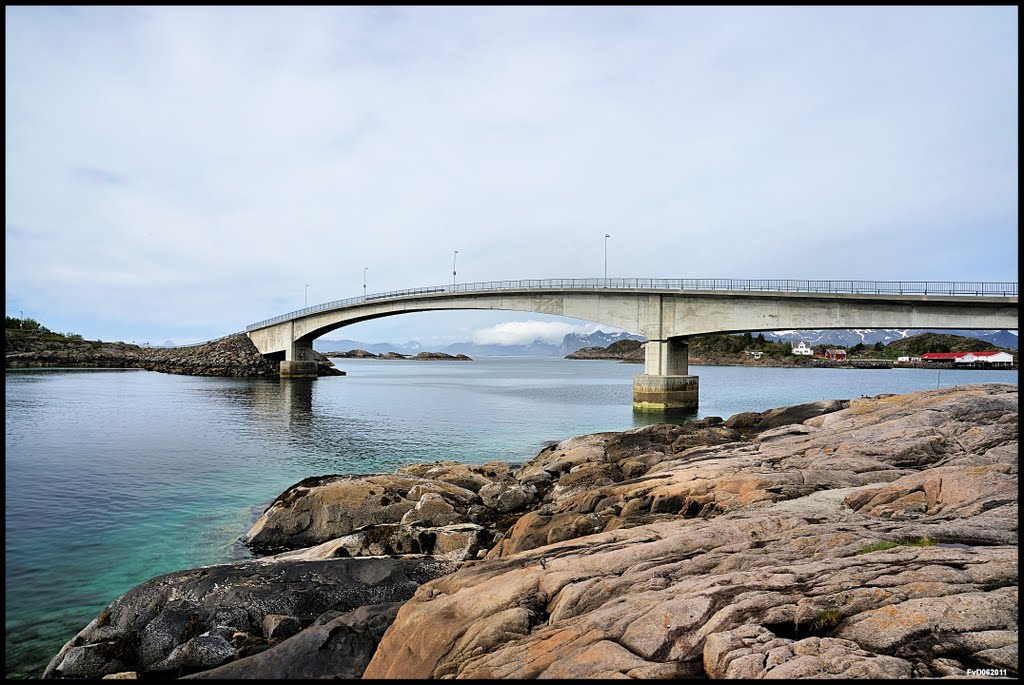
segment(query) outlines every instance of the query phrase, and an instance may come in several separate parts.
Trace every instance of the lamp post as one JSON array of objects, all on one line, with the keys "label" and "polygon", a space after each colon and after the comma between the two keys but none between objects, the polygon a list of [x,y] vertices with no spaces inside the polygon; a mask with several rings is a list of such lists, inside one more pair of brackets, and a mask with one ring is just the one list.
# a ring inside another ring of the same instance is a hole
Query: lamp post
[{"label": "lamp post", "polygon": [[366,289],[367,289],[366,276],[368,268],[369,267],[364,267],[364,281],[363,285],[364,293],[364,301],[365,299],[367,294]]},{"label": "lamp post", "polygon": [[304,299],[304,307],[308,306],[308,290],[309,284],[305,284]]},{"label": "lamp post", "polygon": [[455,249],[453,257],[453,292],[456,284],[456,265],[457,255],[459,251]]},{"label": "lamp post", "polygon": [[607,268],[607,245],[608,245],[607,241],[611,236],[606,233],[604,237],[605,238],[604,243],[604,277],[606,281],[608,277]]}]

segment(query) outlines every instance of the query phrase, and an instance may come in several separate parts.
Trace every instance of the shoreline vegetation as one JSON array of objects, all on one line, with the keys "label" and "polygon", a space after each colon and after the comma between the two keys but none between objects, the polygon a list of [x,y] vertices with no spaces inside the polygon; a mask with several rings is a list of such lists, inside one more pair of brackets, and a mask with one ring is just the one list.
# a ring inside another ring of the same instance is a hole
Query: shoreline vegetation
[{"label": "shoreline vegetation", "polygon": [[[962,336],[929,333],[919,334],[885,344],[866,345],[860,344],[849,347],[826,345],[815,346],[813,356],[800,356],[792,354],[792,345],[788,342],[767,341],[762,334],[757,336],[747,333],[742,335],[714,335],[700,336],[689,339],[688,364],[693,365],[847,368],[887,368],[906,367],[939,369],[970,368],[948,362],[921,362],[901,363],[899,357],[916,357],[929,352],[974,352],[992,350],[1007,352],[1013,356],[1013,370],[1018,368],[1017,350],[994,347],[987,342]],[[644,363],[644,349],[641,341],[627,339],[615,342],[606,347],[587,347],[567,355],[564,359],[577,360],[618,360],[624,363]],[[848,354],[842,362],[825,358],[826,350],[840,349]]]},{"label": "shoreline vegetation", "polygon": [[896,395],[816,402],[758,412],[579,436],[549,445],[523,464],[438,462],[411,464],[389,474],[312,476],[287,488],[241,539],[258,557],[252,560],[179,571],[147,580],[115,600],[53,657],[43,677],[341,678],[849,678],[968,677],[979,671],[1017,677],[1018,540],[1017,385],[979,384]]}]

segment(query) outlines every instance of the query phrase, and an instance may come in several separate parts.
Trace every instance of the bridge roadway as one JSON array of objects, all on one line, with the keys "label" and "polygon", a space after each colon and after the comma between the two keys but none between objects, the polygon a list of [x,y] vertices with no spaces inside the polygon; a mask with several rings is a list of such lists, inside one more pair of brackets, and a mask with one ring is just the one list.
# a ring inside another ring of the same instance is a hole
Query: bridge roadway
[{"label": "bridge roadway", "polygon": [[645,336],[645,371],[634,380],[634,408],[643,411],[694,411],[698,404],[698,377],[688,374],[688,337],[706,334],[795,329],[904,328],[1017,330],[1018,283],[965,282],[690,279],[550,279],[459,284],[388,292],[316,305],[247,326],[246,333],[263,355],[281,360],[281,376],[316,377],[316,365],[312,358],[313,340],[339,327],[384,317],[423,311],[473,309],[527,311],[560,316],[609,325]]}]

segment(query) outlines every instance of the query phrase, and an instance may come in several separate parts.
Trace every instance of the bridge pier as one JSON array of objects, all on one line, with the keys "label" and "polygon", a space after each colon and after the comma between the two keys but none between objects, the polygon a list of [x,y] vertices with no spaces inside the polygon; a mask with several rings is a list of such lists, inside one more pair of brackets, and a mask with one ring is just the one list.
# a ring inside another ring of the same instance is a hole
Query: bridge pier
[{"label": "bridge pier", "polygon": [[279,377],[296,378],[317,378],[318,365],[313,356],[313,348],[311,343],[292,342],[285,350],[285,360],[280,362]]},{"label": "bridge pier", "polygon": [[698,404],[698,376],[688,375],[688,344],[683,338],[670,338],[666,340],[648,340],[645,344],[645,373],[635,377],[633,385],[633,410],[651,412],[689,412],[696,411]]}]

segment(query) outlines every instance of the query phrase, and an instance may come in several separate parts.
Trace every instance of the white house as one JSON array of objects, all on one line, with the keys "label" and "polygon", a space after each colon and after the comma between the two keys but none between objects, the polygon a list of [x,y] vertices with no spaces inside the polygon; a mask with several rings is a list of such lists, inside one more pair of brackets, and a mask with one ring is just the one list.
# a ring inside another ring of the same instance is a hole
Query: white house
[{"label": "white house", "polygon": [[978,352],[970,352],[958,355],[953,360],[956,365],[965,365],[989,367],[1012,366],[1013,362],[1013,356],[1009,353],[998,351],[982,351]]},{"label": "white house", "polygon": [[813,356],[813,349],[804,341],[799,341],[798,343],[792,346],[791,350],[793,355]]}]

